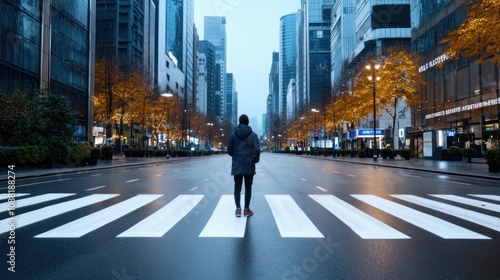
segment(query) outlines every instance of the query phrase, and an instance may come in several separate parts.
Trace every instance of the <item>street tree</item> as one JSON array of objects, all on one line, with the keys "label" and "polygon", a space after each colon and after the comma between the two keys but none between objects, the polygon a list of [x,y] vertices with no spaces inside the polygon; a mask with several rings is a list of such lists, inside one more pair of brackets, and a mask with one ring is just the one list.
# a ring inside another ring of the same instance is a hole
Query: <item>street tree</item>
[{"label": "street tree", "polygon": [[491,57],[493,62],[500,66],[500,1],[496,0],[469,0],[465,6],[467,14],[464,20],[461,24],[458,29],[449,32],[447,37],[440,42],[449,46],[448,52],[452,58],[457,58],[460,56],[477,59],[479,63],[483,62]]},{"label": "street tree", "polygon": [[[378,84],[377,97],[378,97],[380,109],[388,113],[392,120],[392,135],[395,135],[395,128],[398,110],[398,105],[403,102],[406,102],[406,106],[412,107],[420,102],[420,97],[418,94],[418,90],[425,82],[421,75],[418,71],[418,67],[420,59],[415,53],[409,52],[402,48],[393,47],[388,50],[388,54],[383,59],[383,65],[380,72],[381,81]],[[391,147],[394,147],[394,136],[391,142]]]}]

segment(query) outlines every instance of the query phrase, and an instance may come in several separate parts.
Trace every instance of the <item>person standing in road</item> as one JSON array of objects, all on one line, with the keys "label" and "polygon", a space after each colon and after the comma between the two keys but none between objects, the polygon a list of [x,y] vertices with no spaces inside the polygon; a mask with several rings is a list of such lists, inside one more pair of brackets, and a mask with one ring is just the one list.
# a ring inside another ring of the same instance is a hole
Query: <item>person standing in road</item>
[{"label": "person standing in road", "polygon": [[255,170],[255,164],[259,162],[260,158],[260,149],[258,135],[254,133],[249,125],[249,119],[247,115],[243,114],[239,117],[239,123],[229,137],[229,141],[227,147],[228,154],[232,157],[232,166],[231,173],[234,177],[234,196],[236,207],[235,213],[236,217],[241,217],[241,205],[240,203],[243,180],[244,178],[245,185],[244,217],[253,215],[253,213],[249,208],[251,199],[253,178],[256,173]]}]

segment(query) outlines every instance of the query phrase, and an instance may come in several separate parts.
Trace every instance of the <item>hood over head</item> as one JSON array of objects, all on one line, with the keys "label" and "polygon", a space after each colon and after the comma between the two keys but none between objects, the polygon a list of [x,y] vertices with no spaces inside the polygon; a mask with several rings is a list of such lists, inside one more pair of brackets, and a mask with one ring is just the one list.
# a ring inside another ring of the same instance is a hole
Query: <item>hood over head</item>
[{"label": "hood over head", "polygon": [[240,139],[244,139],[248,137],[252,132],[252,128],[250,126],[246,125],[244,125],[240,124],[236,126],[235,131],[234,131],[236,136]]}]

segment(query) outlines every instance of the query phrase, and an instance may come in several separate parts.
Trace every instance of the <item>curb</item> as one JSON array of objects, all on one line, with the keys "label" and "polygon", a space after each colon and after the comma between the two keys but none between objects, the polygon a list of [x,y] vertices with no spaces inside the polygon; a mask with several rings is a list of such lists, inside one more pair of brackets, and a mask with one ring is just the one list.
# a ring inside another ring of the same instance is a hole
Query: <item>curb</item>
[{"label": "curb", "polygon": [[317,159],[334,161],[339,162],[347,162],[355,164],[377,166],[391,168],[409,170],[415,170],[423,172],[452,175],[473,178],[477,178],[491,180],[500,180],[500,177],[477,174],[465,173],[461,173],[449,171],[428,169],[416,167],[409,167],[389,165],[389,164],[378,163],[362,162],[331,158],[317,157],[311,157]]}]

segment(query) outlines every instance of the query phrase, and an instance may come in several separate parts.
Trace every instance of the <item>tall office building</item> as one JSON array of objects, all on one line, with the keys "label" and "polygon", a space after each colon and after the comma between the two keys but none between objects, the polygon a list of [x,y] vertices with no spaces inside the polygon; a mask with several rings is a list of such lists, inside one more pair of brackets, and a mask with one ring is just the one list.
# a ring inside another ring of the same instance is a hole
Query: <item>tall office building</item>
[{"label": "tall office building", "polygon": [[348,59],[353,51],[355,40],[355,10],[356,12],[355,0],[339,0],[334,3],[332,13],[331,36],[331,79],[333,86],[333,93],[338,94],[345,86],[345,76],[343,73],[346,69]]},{"label": "tall office building", "polygon": [[269,75],[269,92],[267,100],[266,121],[266,134],[269,139],[274,136],[277,137],[280,128],[279,105],[279,52],[272,52],[272,60],[271,67]]},{"label": "tall office building", "polygon": [[2,13],[0,20],[0,91],[9,93],[18,90],[27,90],[33,87],[44,89],[47,93],[65,96],[69,101],[77,116],[77,130],[73,137],[86,141],[92,140],[93,113],[95,30],[96,1],[92,0],[88,1],[44,1],[1,1],[0,6]]},{"label": "tall office building", "polygon": [[[126,2],[115,0],[96,0],[96,55],[97,59],[104,57],[115,58],[121,71],[132,71],[139,70],[142,74],[144,70],[149,71],[149,69],[145,69],[145,62],[154,61],[154,53],[150,53],[151,41],[154,45],[154,37],[150,38],[151,32],[151,19],[154,23],[155,17],[151,18],[151,12],[155,14],[154,5],[150,5],[149,1],[137,1]],[[146,55],[153,55],[153,57],[146,58]],[[148,14],[145,14],[147,8]]]},{"label": "tall office building", "polygon": [[[216,69],[215,58],[215,46],[208,41],[204,40],[198,42],[198,52],[205,57],[205,77],[207,85],[206,94],[206,114],[209,121],[214,122],[216,114],[215,99],[215,73]],[[198,97],[199,100],[202,97]]]},{"label": "tall office building", "polygon": [[[168,76],[172,77],[171,71],[181,71],[184,75],[183,81],[176,81],[177,85],[182,82],[177,90],[176,94],[182,101],[185,108],[190,104],[193,105],[195,76],[194,62],[194,7],[193,0],[168,0],[159,2],[157,10],[158,10],[158,85],[161,90],[166,90]],[[173,65],[168,62],[172,61]]]},{"label": "tall office building", "polygon": [[217,100],[221,103],[218,107],[222,110],[218,113],[221,118],[225,115],[224,109],[226,101],[224,97],[225,91],[224,87],[226,83],[225,81],[227,72],[226,69],[227,62],[226,57],[226,28],[225,30],[226,21],[225,17],[209,16],[204,17],[204,39],[212,43],[215,47],[215,59],[217,64],[219,64],[220,76],[216,75],[216,78],[222,79],[216,83],[216,90]]},{"label": "tall office building", "polygon": [[330,70],[331,68],[330,33],[331,13],[333,5],[333,0],[302,0],[301,4],[301,8],[304,12],[304,38],[305,46],[304,50],[306,58],[306,82],[308,86],[306,93],[307,109],[315,108],[323,111],[326,106],[330,96],[331,86],[331,79]]},{"label": "tall office building", "polygon": [[225,97],[224,97],[226,101],[225,106],[225,110],[224,108],[225,116],[224,114],[225,119],[230,120],[233,124],[237,124],[238,123],[237,112],[237,106],[236,85],[236,81],[234,77],[233,73],[227,73],[226,76]]},{"label": "tall office building", "polygon": [[[296,14],[294,13],[283,16],[280,20],[280,40],[279,63],[279,111],[282,125],[285,126],[287,121],[287,114],[294,114],[294,112],[287,112],[287,97],[288,87],[291,79],[295,79],[296,73]],[[295,106],[290,106],[291,110],[295,110]]]},{"label": "tall office building", "polygon": [[479,65],[474,59],[460,58],[456,60],[449,60],[446,52],[447,46],[439,44],[448,32],[459,27],[464,17],[464,6],[467,0],[451,0],[447,1],[429,0],[412,0],[411,4],[412,24],[412,50],[424,58],[419,70],[423,76],[426,82],[419,91],[422,103],[414,108],[413,131],[408,136],[413,144],[411,148],[425,157],[440,156],[433,154],[436,146],[446,147],[453,146],[476,148],[479,155],[483,153],[488,149],[499,146],[500,142],[500,82],[499,67],[488,59]]},{"label": "tall office building", "polygon": [[297,11],[296,22],[296,62],[295,67],[296,75],[295,79],[296,83],[296,95],[297,95],[295,107],[297,116],[301,116],[305,115],[306,111],[305,104],[307,104],[305,92],[307,91],[307,81],[306,77],[307,71],[305,71],[306,66],[305,43],[305,36],[304,32],[305,26],[304,19],[304,12],[301,8]]}]

